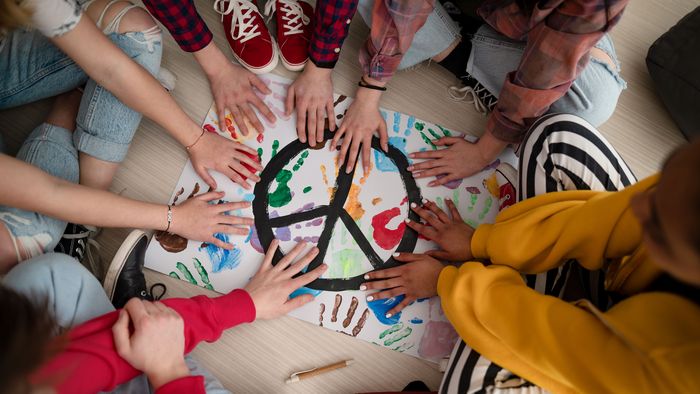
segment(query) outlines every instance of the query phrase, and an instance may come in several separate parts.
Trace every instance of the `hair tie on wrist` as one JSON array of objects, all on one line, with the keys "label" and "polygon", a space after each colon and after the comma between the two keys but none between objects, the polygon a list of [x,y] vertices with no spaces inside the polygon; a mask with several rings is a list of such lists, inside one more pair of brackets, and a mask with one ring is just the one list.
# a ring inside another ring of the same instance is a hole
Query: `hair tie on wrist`
[{"label": "hair tie on wrist", "polygon": [[367,82],[364,78],[364,76],[363,75],[358,83],[358,86],[374,90],[382,91],[386,91],[388,89],[385,87],[371,84]]}]

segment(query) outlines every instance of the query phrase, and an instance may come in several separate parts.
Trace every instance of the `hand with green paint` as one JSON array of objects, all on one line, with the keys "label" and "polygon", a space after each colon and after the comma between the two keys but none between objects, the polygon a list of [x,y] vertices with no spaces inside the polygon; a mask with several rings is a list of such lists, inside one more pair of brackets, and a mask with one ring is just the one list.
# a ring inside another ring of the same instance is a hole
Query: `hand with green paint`
[{"label": "hand with green paint", "polygon": [[425,252],[428,256],[448,261],[458,262],[460,263],[471,260],[473,256],[471,249],[471,241],[475,230],[470,226],[464,222],[456,206],[453,201],[449,199],[445,199],[446,204],[450,211],[451,218],[433,202],[424,199],[422,207],[412,203],[411,208],[426,224],[406,219],[407,225],[421,235],[434,242],[442,249],[440,250],[432,250]]},{"label": "hand with green paint", "polygon": [[272,265],[273,257],[279,245],[279,240],[273,240],[257,273],[246,286],[245,289],[249,294],[256,308],[256,319],[271,319],[284,315],[297,308],[313,300],[313,295],[305,294],[289,299],[290,295],[296,290],[319,278],[327,269],[327,264],[322,264],[313,270],[295,278],[293,277],[303,271],[318,254],[319,250],[315,247],[295,261],[296,257],[300,255],[306,246],[306,242],[300,242],[279,261],[276,265]]},{"label": "hand with green paint", "polygon": [[247,235],[254,219],[227,215],[228,212],[250,207],[250,203],[245,201],[241,202],[230,202],[218,204],[209,203],[224,197],[224,192],[209,192],[189,199],[178,205],[173,207],[172,223],[169,231],[185,238],[213,244],[221,248],[232,249],[233,245],[226,243],[215,237],[215,233],[221,233],[237,235]]},{"label": "hand with green paint", "polygon": [[444,137],[431,141],[434,145],[447,147],[443,149],[410,153],[409,157],[413,159],[423,159],[425,160],[406,168],[413,173],[414,178],[421,178],[443,176],[430,182],[428,186],[432,187],[441,185],[471,176],[479,172],[493,162],[507,145],[507,143],[499,140],[487,133],[476,143],[472,143],[460,137]]},{"label": "hand with green paint", "polygon": [[367,300],[385,299],[405,295],[404,299],[392,309],[387,312],[387,316],[392,316],[398,313],[417,299],[433,297],[437,295],[437,284],[440,273],[444,267],[443,263],[425,254],[399,253],[394,253],[394,260],[406,263],[397,267],[368,272],[364,278],[369,281],[361,285],[360,290],[381,290],[368,296]]},{"label": "hand with green paint", "polygon": [[346,173],[351,173],[355,166],[360,148],[364,174],[369,173],[371,161],[371,144],[374,133],[378,131],[381,149],[388,153],[388,139],[386,122],[382,116],[379,109],[380,91],[363,88],[359,88],[355,99],[348,109],[338,130],[335,134],[328,149],[335,150],[341,138],[343,139],[340,149],[339,162],[343,164],[347,155]]}]

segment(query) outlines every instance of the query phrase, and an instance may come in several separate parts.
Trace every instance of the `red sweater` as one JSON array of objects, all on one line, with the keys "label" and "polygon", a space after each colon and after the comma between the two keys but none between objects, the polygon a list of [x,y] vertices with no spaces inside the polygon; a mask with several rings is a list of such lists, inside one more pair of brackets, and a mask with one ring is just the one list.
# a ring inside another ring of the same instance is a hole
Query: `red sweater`
[{"label": "red sweater", "polygon": [[[32,378],[33,383],[52,382],[58,393],[92,393],[100,391],[108,391],[142,373],[134,368],[117,354],[113,339],[112,328],[118,317],[118,310],[89,321],[72,329],[67,335],[68,343],[62,352],[47,362]],[[201,341],[213,342],[219,338],[223,331],[242,323],[255,321],[256,312],[254,304],[248,293],[243,290],[235,290],[228,294],[215,298],[203,296],[188,298],[163,300],[163,303],[177,311],[184,320],[185,353],[189,353]],[[190,376],[176,380],[164,385],[157,390],[157,394],[176,393],[204,393],[203,376]]]}]

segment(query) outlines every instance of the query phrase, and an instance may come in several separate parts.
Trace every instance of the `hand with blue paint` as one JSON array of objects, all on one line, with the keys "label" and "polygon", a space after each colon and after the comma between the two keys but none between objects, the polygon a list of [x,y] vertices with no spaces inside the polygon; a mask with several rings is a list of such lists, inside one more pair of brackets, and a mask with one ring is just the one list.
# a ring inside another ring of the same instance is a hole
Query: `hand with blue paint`
[{"label": "hand with blue paint", "polygon": [[400,253],[393,254],[395,260],[405,263],[401,266],[369,272],[363,277],[368,281],[361,285],[360,290],[381,290],[366,297],[368,302],[381,299],[386,299],[402,295],[406,297],[384,316],[388,318],[397,314],[417,299],[433,297],[437,295],[437,284],[440,273],[444,267],[444,264],[432,257],[424,254]]},{"label": "hand with blue paint", "polygon": [[256,319],[272,319],[286,314],[315,299],[312,294],[302,294],[290,299],[290,295],[300,288],[319,278],[327,270],[327,264],[322,264],[313,270],[295,277],[294,276],[302,272],[320,252],[316,246],[295,261],[306,247],[306,242],[300,242],[279,261],[276,265],[272,266],[272,261],[280,242],[276,238],[271,244],[257,273],[246,286],[245,289],[249,294],[256,308]]},{"label": "hand with blue paint", "polygon": [[[342,137],[338,163],[344,163],[347,155],[346,173],[351,173],[354,169],[360,149],[364,174],[369,174],[371,159],[371,144],[374,133],[378,132],[381,148],[384,152],[388,152],[388,138],[386,121],[382,116],[379,109],[380,91],[360,87],[357,92],[356,98],[348,109],[338,130],[335,134],[329,148],[334,151]],[[372,81],[371,83],[379,85],[379,82]]]},{"label": "hand with blue paint", "polygon": [[450,215],[443,211],[433,202],[424,199],[422,207],[414,203],[411,204],[411,208],[423,220],[425,224],[406,219],[406,224],[421,235],[434,242],[442,249],[440,250],[431,250],[424,253],[430,256],[443,260],[457,262],[461,263],[472,259],[471,242],[475,230],[470,226],[464,222],[456,206],[453,201],[449,199],[445,199],[446,204],[450,212]]},{"label": "hand with blue paint", "polygon": [[333,98],[332,69],[318,67],[312,62],[308,62],[302,74],[288,87],[285,107],[286,115],[290,117],[295,107],[297,115],[296,127],[299,140],[303,143],[308,142],[309,146],[313,147],[324,141],[325,122],[327,118],[329,131],[335,131],[336,125]]},{"label": "hand with blue paint", "polygon": [[254,219],[228,215],[227,212],[251,207],[249,201],[214,204],[209,203],[224,198],[224,192],[209,192],[204,194],[187,199],[182,204],[172,207],[172,221],[169,231],[188,239],[209,243],[225,249],[233,249],[233,245],[225,242],[215,236],[218,233],[239,235],[243,236],[248,235]]}]

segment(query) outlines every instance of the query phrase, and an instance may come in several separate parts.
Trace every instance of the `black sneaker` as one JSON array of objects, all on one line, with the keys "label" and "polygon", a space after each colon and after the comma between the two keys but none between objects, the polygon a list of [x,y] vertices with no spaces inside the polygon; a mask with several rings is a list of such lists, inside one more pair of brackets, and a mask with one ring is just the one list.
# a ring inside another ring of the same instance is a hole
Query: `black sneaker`
[{"label": "black sneaker", "polygon": [[92,226],[68,223],[65,232],[54,249],[54,252],[63,253],[75,258],[82,263],[87,266],[96,277],[102,278],[102,268],[99,257],[99,253],[100,245],[93,239],[99,234],[99,229]]},{"label": "black sneaker", "polygon": [[[142,230],[133,230],[124,241],[116,253],[107,271],[103,286],[114,307],[118,309],[123,307],[131,298],[136,297],[148,301],[159,300],[165,294],[166,288],[162,283],[155,284],[148,291],[143,271],[145,254],[148,243],[148,237]],[[157,296],[152,295],[153,288],[161,288],[161,294]]]},{"label": "black sneaker", "polygon": [[457,85],[448,87],[448,93],[453,100],[458,101],[465,101],[474,104],[476,111],[485,115],[492,112],[498,101],[497,97],[494,95],[480,83],[470,75],[466,71],[464,76],[460,78],[464,86]]}]

